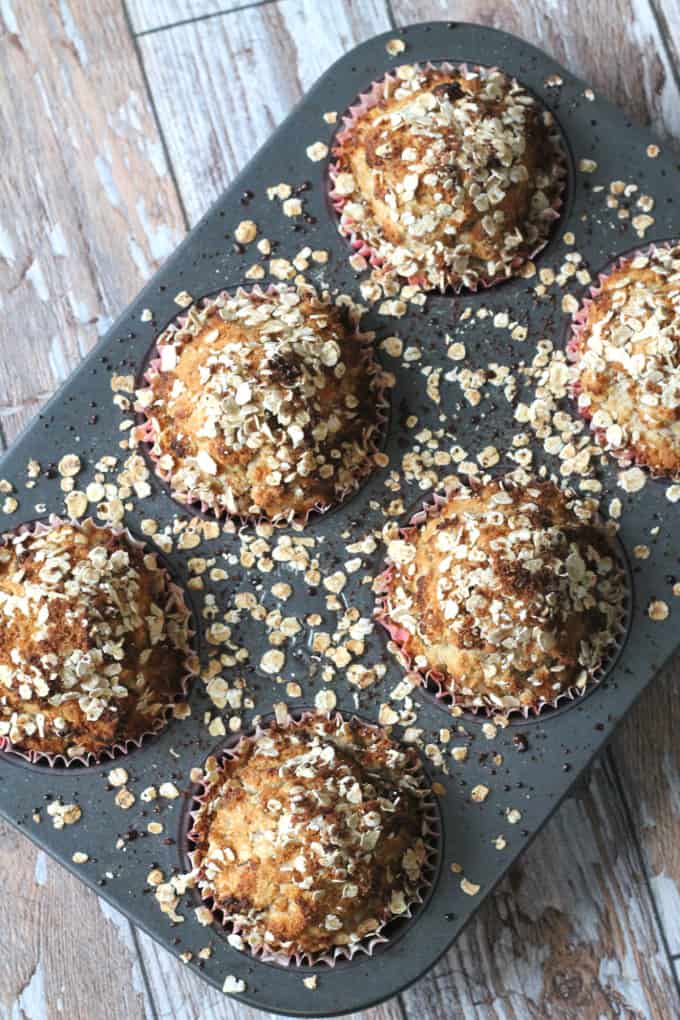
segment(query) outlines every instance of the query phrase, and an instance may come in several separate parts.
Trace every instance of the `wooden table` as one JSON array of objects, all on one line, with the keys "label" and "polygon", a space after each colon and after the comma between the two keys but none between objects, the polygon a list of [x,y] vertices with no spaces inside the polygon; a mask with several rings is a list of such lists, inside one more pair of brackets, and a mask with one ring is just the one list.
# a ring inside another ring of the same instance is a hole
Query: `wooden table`
[{"label": "wooden table", "polygon": [[[0,0],[0,308],[0,442],[9,443],[313,81],[344,51],[378,31],[429,18],[478,21],[509,30],[542,47],[654,130],[665,145],[680,137],[680,0],[576,0],[255,0]],[[366,1020],[440,1020],[457,1015],[478,1020],[595,1020],[602,1017],[671,1019],[680,1015],[680,742],[671,735],[680,713],[675,664],[653,686],[574,797],[567,801],[461,939],[426,981],[362,1017]],[[213,1020],[264,1017],[213,990],[15,832],[0,826],[0,1020],[133,1020],[138,1017]]]}]

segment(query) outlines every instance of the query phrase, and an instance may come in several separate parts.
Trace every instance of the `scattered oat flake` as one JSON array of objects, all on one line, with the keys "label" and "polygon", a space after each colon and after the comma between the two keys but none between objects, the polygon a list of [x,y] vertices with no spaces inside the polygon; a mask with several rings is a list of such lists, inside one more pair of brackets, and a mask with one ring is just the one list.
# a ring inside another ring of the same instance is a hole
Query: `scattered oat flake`
[{"label": "scattered oat flake", "polygon": [[658,145],[654,144],[647,145],[646,154],[649,158],[657,158],[660,153],[660,149]]},{"label": "scattered oat flake", "polygon": [[320,711],[331,711],[335,708],[337,701],[335,693],[331,690],[320,690],[315,697],[315,707]]},{"label": "scattered oat flake", "polygon": [[479,891],[481,887],[479,884],[471,883],[468,879],[464,878],[461,881],[460,886],[463,892],[468,895],[472,896],[476,895]]},{"label": "scattered oat flake", "polygon": [[618,473],[618,484],[625,492],[632,493],[640,491],[644,486],[646,482],[646,476],[643,470],[638,467],[632,467]]},{"label": "scattered oat flake", "polygon": [[387,52],[390,56],[396,56],[405,51],[406,45],[403,39],[399,38],[393,38],[388,40],[385,47]]},{"label": "scattered oat flake", "polygon": [[312,976],[304,978],[303,981],[304,986],[310,990],[314,990],[317,988],[318,980],[316,975],[312,975]]},{"label": "scattered oat flake", "polygon": [[115,802],[117,806],[123,810],[127,810],[133,806],[135,802],[135,795],[126,787],[122,787],[115,796]]},{"label": "scattered oat flake", "polygon": [[110,785],[115,788],[125,786],[128,780],[128,773],[123,767],[116,767],[109,772],[107,777]]},{"label": "scattered oat flake", "polygon": [[262,657],[260,661],[260,668],[265,672],[269,674],[276,674],[282,669],[285,662],[285,656],[283,652],[277,649],[269,649]]},{"label": "scattered oat flake", "polygon": [[233,993],[239,994],[245,992],[247,987],[246,982],[239,978],[233,975],[228,975],[225,979],[223,985],[223,991],[230,994]]},{"label": "scattered oat flake", "polygon": [[490,791],[488,787],[482,784],[477,784],[471,791],[470,797],[472,801],[479,803],[483,802],[487,797]]},{"label": "scattered oat flake", "polygon": [[81,864],[85,863],[89,861],[89,857],[87,853],[77,851],[72,854],[72,861],[77,864]]},{"label": "scattered oat flake", "polygon": [[81,462],[79,457],[75,454],[65,454],[59,461],[57,466],[59,473],[62,477],[74,477],[81,471]]},{"label": "scattered oat flake", "polygon": [[257,235],[257,226],[253,220],[243,220],[238,224],[234,233],[234,236],[237,242],[241,244],[249,244],[253,242]]},{"label": "scattered oat flake", "polygon": [[656,622],[663,622],[668,618],[670,610],[666,602],[662,600],[652,600],[649,605],[647,610],[649,618]]},{"label": "scattered oat flake", "polygon": [[308,158],[313,162],[317,162],[325,158],[328,152],[328,147],[322,141],[318,141],[307,147],[306,152]]},{"label": "scattered oat flake", "polygon": [[579,159],[578,167],[579,171],[586,173],[592,173],[596,171],[598,166],[597,162],[591,159],[585,158]]},{"label": "scattered oat flake", "polygon": [[76,803],[64,804],[58,799],[47,804],[47,814],[51,817],[54,828],[59,830],[64,828],[64,826],[74,824],[79,821],[82,816],[82,809]]}]

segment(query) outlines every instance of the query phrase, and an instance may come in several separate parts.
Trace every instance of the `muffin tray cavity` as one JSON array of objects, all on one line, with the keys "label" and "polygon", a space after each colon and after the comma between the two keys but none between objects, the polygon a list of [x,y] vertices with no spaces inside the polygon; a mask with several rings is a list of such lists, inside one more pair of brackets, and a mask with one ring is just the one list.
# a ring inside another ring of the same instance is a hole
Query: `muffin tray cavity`
[{"label": "muffin tray cavity", "polygon": [[[259,237],[278,242],[272,257],[292,259],[305,247],[330,253],[326,264],[311,260],[305,275],[314,285],[361,300],[358,276],[347,261],[351,252],[328,198],[328,159],[312,161],[305,150],[319,141],[330,147],[344,112],[371,83],[397,64],[436,61],[497,66],[523,83],[556,117],[568,152],[569,170],[562,212],[547,247],[534,258],[537,274],[473,293],[429,295],[424,308],[412,305],[399,320],[368,310],[361,327],[374,330],[382,365],[396,377],[383,449],[388,460],[338,509],[311,518],[304,532],[279,528],[268,541],[273,548],[282,534],[316,541],[308,553],[319,560],[320,582],[313,586],[287,563],[275,560],[269,573],[241,564],[239,534],[222,534],[189,550],[174,546],[165,559],[179,585],[187,586],[193,557],[213,557],[229,576],[218,580],[203,572],[203,591],[187,587],[203,663],[219,652],[204,605],[213,595],[221,622],[238,592],[250,592],[269,609],[303,621],[311,613],[322,619],[314,629],[334,634],[341,614],[329,608],[323,578],[342,570],[347,579],[337,600],[370,620],[375,600],[366,576],[381,573],[384,544],[353,553],[346,548],[385,524],[384,508],[399,496],[405,508],[391,518],[404,524],[431,492],[409,479],[396,492],[388,483],[411,448],[427,451],[427,433],[443,429],[442,450],[460,444],[471,461],[486,448],[511,449],[509,437],[523,430],[531,436],[533,470],[559,474],[562,461],[513,418],[518,399],[531,403],[535,384],[523,382],[521,366],[531,364],[543,339],[565,350],[572,318],[566,293],[580,301],[589,288],[571,275],[563,288],[547,283],[544,297],[535,294],[542,270],[560,271],[569,252],[579,252],[593,279],[624,252],[680,236],[680,209],[674,204],[678,166],[669,154],[648,155],[653,138],[540,51],[502,32],[467,24],[429,22],[376,37],[344,56],[325,74],[161,269],[3,459],[0,476],[13,484],[19,508],[0,515],[0,531],[65,509],[57,472],[44,469],[74,452],[83,464],[75,486],[84,491],[106,454],[120,461],[107,477],[113,481],[129,453],[119,447],[133,414],[113,404],[112,376],[140,376],[158,332],[181,312],[174,298],[183,291],[198,299],[223,289],[255,285],[244,273],[261,258],[255,244],[234,247],[234,231],[243,219],[255,221]],[[175,908],[184,921],[171,925],[146,878],[155,867],[167,878],[186,869],[186,833],[194,794],[190,772],[229,741],[208,730],[205,717],[240,715],[245,732],[283,700],[293,709],[312,706],[319,692],[334,692],[339,710],[375,722],[384,703],[400,711],[404,704],[389,698],[404,676],[379,625],[365,639],[365,652],[353,661],[385,672],[364,689],[348,682],[344,665],[325,683],[323,659],[306,626],[286,640],[282,682],[259,667],[269,645],[267,627],[244,610],[231,625],[233,643],[248,650],[249,661],[223,666],[226,681],[244,678],[253,707],[216,709],[199,678],[190,693],[191,713],[122,758],[87,768],[30,765],[14,755],[0,755],[0,813],[175,955],[192,954],[188,964],[220,989],[229,974],[238,999],[262,1010],[309,1017],[351,1014],[388,998],[424,974],[448,947],[570,789],[619,721],[678,645],[673,589],[677,560],[672,531],[678,511],[667,498],[667,484],[652,480],[634,494],[620,487],[617,465],[605,455],[596,470],[604,510],[621,500],[620,540],[628,560],[632,587],[626,645],[611,660],[603,679],[583,696],[526,719],[518,715],[494,732],[484,714],[452,717],[445,704],[418,688],[412,694],[425,763],[438,793],[441,827],[438,866],[425,902],[373,955],[313,968],[267,964],[231,947],[219,922],[207,928],[196,919],[198,895],[189,891]],[[143,537],[142,520],[154,519],[162,530],[197,515],[174,502],[151,472],[151,496],[126,500],[125,523],[136,537]],[[493,364],[510,367],[521,385],[514,405],[489,383],[476,407],[464,399],[460,384],[445,377],[454,368],[487,369]],[[266,189],[283,181],[302,189],[305,217],[288,218]],[[81,806],[81,820],[57,829],[46,806],[53,801]],[[135,803],[122,809],[107,778],[115,767],[124,768]],[[641,239],[633,227],[639,195],[653,196],[652,222]],[[621,218],[607,199],[612,181],[638,185],[638,192],[620,195],[619,207],[631,206],[630,218]],[[380,343],[393,334],[419,354],[415,361],[389,355]],[[141,791],[172,782],[184,796],[146,801]],[[502,313],[528,329],[526,339],[515,339],[493,319]],[[27,463],[34,458],[44,468],[33,486],[26,488]],[[284,604],[270,593],[274,582],[290,583],[292,595]],[[659,601],[671,608],[667,621],[651,619],[649,606]],[[465,361],[453,361],[446,349],[457,341],[466,345]],[[406,49],[395,58],[385,48],[391,38],[403,39]],[[440,403],[432,399],[432,372],[440,369]],[[427,759],[439,748],[449,774]],[[456,468],[433,464],[428,469],[442,478]],[[565,396],[558,406],[575,418],[574,404]],[[452,747],[468,748],[465,762],[451,756]],[[286,695],[290,680],[300,685],[300,698]],[[635,558],[634,548],[649,546],[648,559]],[[502,459],[493,472],[510,470],[517,465]],[[354,556],[362,563],[353,573],[343,567]],[[338,111],[336,126],[324,120],[326,111]],[[448,744],[438,743],[441,729],[452,731]],[[160,834],[147,832],[153,822],[163,824]],[[565,479],[578,488],[580,475]]]}]

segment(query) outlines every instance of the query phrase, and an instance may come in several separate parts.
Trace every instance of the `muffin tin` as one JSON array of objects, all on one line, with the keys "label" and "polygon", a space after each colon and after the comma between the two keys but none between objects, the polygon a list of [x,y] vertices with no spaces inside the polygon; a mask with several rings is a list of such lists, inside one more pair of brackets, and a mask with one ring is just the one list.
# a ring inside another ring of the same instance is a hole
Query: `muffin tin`
[{"label": "muffin tin", "polygon": [[[232,949],[218,923],[206,929],[195,918],[191,893],[178,908],[185,922],[171,927],[145,881],[152,866],[168,874],[186,868],[186,831],[193,793],[189,771],[228,742],[210,737],[202,716],[216,713],[199,680],[190,695],[192,714],[117,761],[88,768],[32,766],[9,754],[0,757],[0,813],[176,955],[193,952],[189,965],[220,989],[227,974],[246,982],[237,998],[259,1009],[314,1018],[355,1012],[386,999],[423,975],[449,946],[613,732],[615,726],[677,646],[672,589],[678,559],[671,529],[678,511],[667,501],[664,484],[651,481],[633,497],[618,489],[616,464],[606,458],[600,471],[605,507],[615,495],[624,503],[619,537],[633,565],[629,641],[601,682],[582,697],[533,718],[515,717],[490,740],[484,732],[485,716],[455,718],[424,689],[413,692],[424,745],[448,726],[454,743],[470,745],[466,763],[450,761],[449,776],[425,763],[440,789],[441,836],[438,867],[426,902],[371,958],[361,954],[332,968],[278,967]],[[85,466],[76,484],[83,489],[102,454],[120,455],[122,413],[112,404],[111,374],[139,374],[157,333],[180,312],[173,298],[182,290],[197,298],[244,283],[244,271],[258,255],[251,245],[243,255],[233,250],[233,232],[242,218],[254,219],[262,236],[278,241],[277,256],[292,258],[304,245],[330,252],[327,266],[312,263],[307,276],[317,284],[358,297],[358,282],[327,197],[327,161],[310,162],[304,149],[318,140],[330,145],[335,128],[323,120],[324,111],[341,111],[395,63],[449,60],[500,67],[515,76],[556,114],[570,156],[569,181],[561,218],[547,247],[535,258],[537,268],[560,266],[568,249],[560,238],[570,229],[593,277],[626,251],[680,235],[680,212],[674,205],[677,163],[663,151],[655,160],[645,155],[652,138],[604,100],[586,98],[585,85],[536,49],[502,32],[467,24],[429,22],[375,37],[344,56],[327,72],[136,299],[3,459],[0,474],[16,486],[19,510],[0,518],[2,531],[64,507],[58,481],[42,473],[33,489],[24,489],[27,462],[56,463],[64,453],[77,453]],[[327,575],[349,557],[344,546],[385,523],[380,508],[394,497],[384,480],[415,440],[404,419],[417,413],[420,427],[443,428],[472,455],[516,430],[511,406],[500,397],[473,408],[462,401],[459,389],[443,381],[440,407],[426,397],[422,365],[451,369],[442,336],[456,337],[456,317],[467,307],[506,311],[529,327],[528,339],[518,344],[484,318],[466,322],[465,341],[470,366],[531,360],[542,336],[566,346],[570,318],[560,310],[561,290],[549,300],[536,301],[533,280],[517,279],[474,294],[430,295],[424,310],[412,308],[400,321],[369,313],[362,323],[381,339],[395,333],[423,350],[420,362],[409,366],[379,353],[396,379],[385,445],[390,467],[377,470],[343,506],[310,520],[304,535],[316,537],[322,572]],[[323,684],[304,632],[289,641],[283,676],[302,685],[301,699],[286,699],[285,688],[257,668],[267,644],[264,629],[245,613],[233,636],[250,651],[250,663],[241,669],[256,704],[243,717],[244,730],[284,699],[293,710],[311,705]],[[231,566],[227,582],[203,581],[224,611],[233,592],[253,589],[272,608],[278,603],[265,593],[275,580],[288,580],[295,592],[283,609],[288,616],[323,615],[322,629],[335,629],[322,586],[313,591],[285,566],[276,566],[261,591],[262,574]],[[386,637],[378,626],[368,639],[365,661],[385,663],[385,677],[361,692],[338,676],[332,686],[341,711],[373,721],[403,675],[386,648]],[[615,178],[634,182],[655,198],[654,223],[642,240],[604,204],[608,186]],[[170,499],[154,476],[151,497],[135,501],[124,522],[139,536],[141,519],[152,517],[162,524],[193,514]],[[374,598],[361,577],[380,572],[385,548],[378,547],[349,578],[341,599],[369,617]],[[186,585],[189,557],[238,551],[238,537],[225,535],[190,552],[174,551],[166,558],[177,582]],[[265,190],[280,181],[311,186],[303,193],[306,220],[287,220]],[[124,766],[137,801],[128,811],[119,809],[105,777],[115,765]],[[54,798],[81,805],[79,823],[55,831],[44,808]],[[172,780],[186,797],[142,803],[140,790]],[[196,592],[188,588],[201,656],[206,656],[205,624]],[[414,483],[401,489],[408,516],[429,496]],[[672,615],[662,624],[646,615],[651,599],[665,599]],[[560,463],[537,446],[533,463],[557,472]],[[386,41],[402,37],[407,48],[396,60],[387,56]],[[480,783],[491,790],[483,803],[473,802],[469,792]],[[650,544],[651,556],[644,562],[632,560],[632,548]],[[582,157],[598,162],[594,175],[577,171]],[[165,826],[162,836],[147,835],[147,822],[158,820]],[[480,888],[473,896],[461,889],[462,877]],[[88,863],[72,864],[77,850],[89,854]],[[210,944],[211,958],[200,962],[197,951]],[[302,983],[312,974],[318,975],[315,990]],[[501,834],[508,844],[502,851],[492,842]],[[580,300],[587,288],[568,287]],[[153,310],[153,322],[141,318],[145,308]]]}]

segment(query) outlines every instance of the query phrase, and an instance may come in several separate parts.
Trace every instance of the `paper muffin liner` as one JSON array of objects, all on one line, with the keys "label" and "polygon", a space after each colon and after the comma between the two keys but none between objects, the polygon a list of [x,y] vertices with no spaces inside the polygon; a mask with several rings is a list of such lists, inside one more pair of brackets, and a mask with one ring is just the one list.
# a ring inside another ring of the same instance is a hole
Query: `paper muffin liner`
[{"label": "paper muffin liner", "polygon": [[[610,543],[612,553],[624,575],[627,594],[622,610],[620,624],[600,663],[582,686],[573,685],[556,694],[554,698],[529,705],[506,706],[493,704],[480,697],[472,697],[456,690],[456,685],[461,682],[434,669],[424,669],[415,665],[413,658],[405,651],[411,633],[392,620],[389,614],[389,598],[395,573],[394,565],[390,564],[376,579],[376,604],[375,617],[389,635],[388,647],[415,683],[449,710],[459,709],[476,716],[482,713],[488,717],[537,717],[546,709],[553,710],[577,699],[601,682],[618,657],[627,637],[630,623],[632,587],[623,550]],[[454,495],[454,490],[449,494],[434,493],[431,499],[424,501],[421,509],[411,516],[407,525],[399,529],[400,536],[408,541],[429,518],[436,517],[449,498]],[[472,476],[466,479],[467,487],[474,492],[480,488],[480,481]]]},{"label": "paper muffin liner", "polygon": [[[587,342],[587,322],[590,309],[602,292],[604,283],[613,273],[622,269],[634,259],[641,256],[652,257],[656,254],[672,248],[674,243],[668,242],[660,244],[653,243],[627,253],[614,260],[605,272],[599,273],[597,282],[587,289],[587,295],[571,319],[571,334],[566,346],[567,357],[575,374],[578,369],[580,360]],[[607,442],[606,429],[592,426],[592,411],[587,407],[580,406],[578,398],[581,392],[579,377],[575,375],[569,388],[579,416],[587,422],[598,445],[615,460],[618,465],[623,469],[633,466],[644,468],[649,474],[651,478],[660,481],[680,481],[680,473],[667,474],[657,469],[649,463],[643,452],[639,451],[634,444],[626,443],[615,449]]]},{"label": "paper muffin liner", "polygon": [[[0,736],[0,751],[23,760],[28,764],[63,768],[75,765],[89,767],[103,764],[126,755],[166,728],[175,705],[186,699],[199,670],[199,662],[193,643],[195,632],[190,625],[192,614],[186,603],[182,589],[175,583],[166,567],[162,565],[168,579],[168,600],[163,608],[178,613],[187,624],[187,650],[185,658],[186,671],[180,679],[180,690],[168,704],[152,726],[137,737],[122,739],[96,753],[92,752],[70,756],[63,752],[53,753],[37,750],[24,750],[16,746],[5,736]],[[5,545],[11,536],[28,535],[43,535],[62,525],[69,525],[82,531],[92,527],[106,530],[116,537],[124,536],[133,547],[157,555],[156,551],[149,548],[145,543],[134,537],[128,529],[120,526],[99,525],[90,517],[82,521],[66,519],[52,513],[46,521],[40,520],[25,523],[14,529],[0,534],[0,546]]]},{"label": "paper muffin liner", "polygon": [[[431,888],[436,875],[441,843],[441,821],[434,794],[430,788],[424,786],[422,800],[422,826],[420,836],[425,846],[426,856],[417,885],[412,890],[403,913],[390,917],[381,922],[373,933],[350,945],[336,946],[324,952],[312,953],[278,950],[270,943],[252,947],[245,941],[249,929],[235,921],[214,899],[209,891],[198,889],[202,901],[230,934],[244,938],[243,945],[236,948],[262,961],[286,967],[292,966],[311,967],[321,964],[333,967],[340,961],[350,961],[359,953],[371,957],[378,946],[389,944],[391,936],[384,930],[396,923],[409,923],[425,900]],[[242,735],[232,747],[227,746],[221,752],[218,765],[222,768],[226,760],[234,760],[266,733],[272,722],[276,721],[279,727],[297,729],[320,719],[340,719],[344,722],[356,721],[365,729],[385,733],[384,728],[377,724],[369,723],[355,715],[348,717],[338,711],[320,712],[309,709],[293,709],[295,718],[287,708],[285,720],[278,715],[264,724],[258,723],[252,735]],[[187,836],[189,843],[196,845],[202,835],[197,828],[204,805],[210,800],[210,788],[204,777],[199,784],[200,791],[192,798],[199,806],[189,813],[190,827]],[[200,854],[198,850],[188,850],[188,857],[193,870],[200,868]],[[427,781],[427,777],[419,757],[409,771]]]},{"label": "paper muffin liner", "polygon": [[[154,468],[154,472],[174,500],[185,508],[197,510],[206,517],[218,520],[232,520],[243,527],[267,524],[277,527],[294,526],[305,527],[313,515],[323,515],[339,507],[351,496],[355,494],[376,468],[375,458],[381,451],[389,420],[388,377],[372,346],[375,333],[359,330],[359,318],[352,316],[350,321],[355,328],[347,335],[362,344],[364,366],[374,377],[375,424],[366,441],[365,469],[356,474],[352,484],[340,489],[331,503],[314,505],[302,514],[290,513],[271,518],[264,513],[254,514],[231,513],[224,505],[216,507],[206,503],[197,492],[179,493],[171,485],[172,472],[163,469],[159,462],[159,455],[153,452],[154,426],[145,409],[137,402],[134,407],[141,421],[134,430],[135,441],[141,443]],[[241,296],[265,298],[279,294],[283,288],[270,283],[265,290],[257,284],[251,288],[237,287],[233,295],[225,290],[214,296],[207,296],[196,301],[187,312],[179,315],[161,332],[160,337],[176,325],[176,331],[181,331],[190,319],[190,312],[194,309],[203,310],[213,304],[222,296]],[[142,382],[150,386],[155,377],[162,372],[160,351],[157,337],[151,349],[151,356],[142,375]],[[317,289],[307,285],[318,295]]]},{"label": "paper muffin liner", "polygon": [[[343,116],[341,128],[336,135],[331,150],[331,162],[329,166],[329,196],[333,207],[338,216],[338,230],[349,242],[355,253],[364,257],[372,268],[386,272],[393,271],[391,266],[362,234],[358,224],[342,219],[342,211],[352,196],[339,195],[335,188],[335,182],[339,171],[337,163],[343,153],[345,144],[351,141],[355,124],[368,111],[389,95],[393,87],[401,82],[395,69],[371,84],[365,92],[361,93]],[[537,97],[533,97],[543,110],[547,110],[553,117],[550,133],[553,152],[556,193],[550,206],[543,214],[548,224],[544,238],[518,249],[505,272],[501,271],[494,275],[479,272],[476,280],[467,284],[455,275],[450,276],[441,288],[441,293],[450,290],[456,295],[465,290],[475,293],[479,288],[488,288],[514,277],[519,268],[538,254],[550,240],[555,223],[560,218],[568,172],[568,160],[561,133],[554,116]],[[465,62],[455,63],[444,61],[411,64],[418,72],[441,71],[446,73],[459,72],[463,74],[479,71],[505,73],[498,66],[486,67]],[[407,278],[399,277],[407,283],[429,291],[436,290],[421,273]],[[512,81],[513,76],[505,75]]]}]

